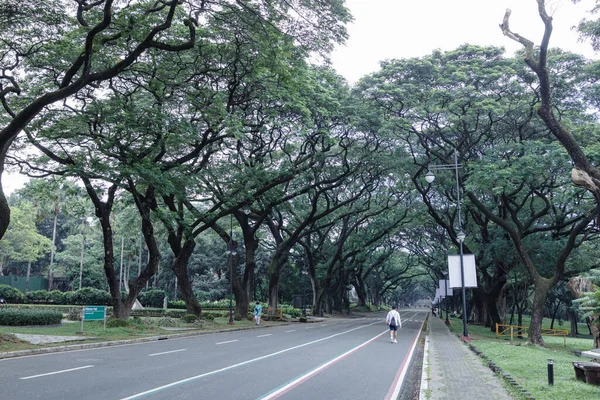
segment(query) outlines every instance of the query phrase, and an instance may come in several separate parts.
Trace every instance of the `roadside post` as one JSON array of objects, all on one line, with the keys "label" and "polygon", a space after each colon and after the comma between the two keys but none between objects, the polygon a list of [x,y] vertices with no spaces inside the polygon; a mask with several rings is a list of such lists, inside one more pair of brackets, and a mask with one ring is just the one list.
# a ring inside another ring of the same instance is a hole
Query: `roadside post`
[{"label": "roadside post", "polygon": [[106,306],[83,306],[81,324],[81,332],[83,332],[84,321],[100,320],[104,320],[104,330],[106,327]]}]

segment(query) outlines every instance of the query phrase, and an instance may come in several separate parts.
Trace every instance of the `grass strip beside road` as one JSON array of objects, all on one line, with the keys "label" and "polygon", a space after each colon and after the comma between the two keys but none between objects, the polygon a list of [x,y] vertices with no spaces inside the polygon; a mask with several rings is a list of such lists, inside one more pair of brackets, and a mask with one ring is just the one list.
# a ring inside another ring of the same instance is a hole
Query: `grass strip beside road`
[{"label": "grass strip beside road", "polygon": [[[516,382],[537,400],[553,400],[558,399],[581,400],[600,399],[600,386],[590,384],[577,380],[572,361],[591,361],[591,358],[576,356],[575,351],[590,351],[594,343],[590,337],[580,338],[567,337],[567,346],[563,347],[563,337],[544,337],[547,348],[529,345],[525,345],[525,339],[515,339],[512,344],[507,337],[496,338],[495,333],[482,326],[468,325],[469,334],[472,338],[472,344],[484,355],[506,373],[510,374]],[[462,323],[460,319],[452,318],[451,332],[458,334],[462,334]],[[548,382],[548,359],[553,359],[554,385],[550,386]],[[512,393],[518,397],[520,393]]]},{"label": "grass strip beside road", "polygon": [[[81,333],[81,322],[66,322],[58,326],[32,327],[0,326],[0,353],[41,348],[62,346],[71,344],[90,343],[136,339],[180,333],[207,333],[231,329],[248,328],[256,327],[253,321],[244,320],[235,322],[233,326],[228,324],[228,318],[216,318],[212,321],[204,321],[202,327],[181,322],[177,322],[174,326],[162,327],[158,325],[161,318],[143,318],[144,322],[124,327],[104,328],[103,321],[85,321],[83,333]],[[18,340],[13,334],[15,333],[38,335],[65,336],[81,336],[81,341],[58,342],[38,345]],[[263,321],[260,325],[265,326],[280,323],[273,321]]]}]

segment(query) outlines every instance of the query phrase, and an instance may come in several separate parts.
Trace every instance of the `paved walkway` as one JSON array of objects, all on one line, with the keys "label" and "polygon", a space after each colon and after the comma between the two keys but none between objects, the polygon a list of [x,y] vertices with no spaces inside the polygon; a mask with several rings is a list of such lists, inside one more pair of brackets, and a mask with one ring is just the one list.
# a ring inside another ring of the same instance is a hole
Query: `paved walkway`
[{"label": "paved walkway", "polygon": [[494,374],[476,355],[453,334],[449,330],[446,326],[443,319],[430,315],[428,324],[429,332],[425,347],[420,400],[476,399],[508,400],[513,398],[502,384],[499,377]]}]

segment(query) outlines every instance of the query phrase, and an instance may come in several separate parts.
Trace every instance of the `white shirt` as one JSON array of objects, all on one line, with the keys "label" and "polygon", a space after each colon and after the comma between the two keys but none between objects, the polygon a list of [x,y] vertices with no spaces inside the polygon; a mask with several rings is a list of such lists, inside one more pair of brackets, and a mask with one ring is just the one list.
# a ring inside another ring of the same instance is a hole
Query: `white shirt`
[{"label": "white shirt", "polygon": [[402,323],[401,322],[400,313],[399,315],[398,311],[392,309],[392,310],[389,311],[386,317],[386,324],[389,325],[393,316],[394,320],[395,318],[396,326],[401,327]]}]

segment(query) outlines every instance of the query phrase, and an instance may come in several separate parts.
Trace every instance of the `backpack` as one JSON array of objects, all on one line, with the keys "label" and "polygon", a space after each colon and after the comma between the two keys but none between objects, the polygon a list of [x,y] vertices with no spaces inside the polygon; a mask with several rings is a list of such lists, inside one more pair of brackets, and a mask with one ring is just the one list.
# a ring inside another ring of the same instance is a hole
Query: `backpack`
[{"label": "backpack", "polygon": [[392,326],[396,326],[396,323],[395,318],[393,315],[390,321],[390,324],[388,325]]}]

